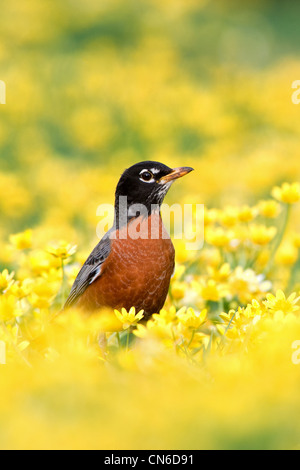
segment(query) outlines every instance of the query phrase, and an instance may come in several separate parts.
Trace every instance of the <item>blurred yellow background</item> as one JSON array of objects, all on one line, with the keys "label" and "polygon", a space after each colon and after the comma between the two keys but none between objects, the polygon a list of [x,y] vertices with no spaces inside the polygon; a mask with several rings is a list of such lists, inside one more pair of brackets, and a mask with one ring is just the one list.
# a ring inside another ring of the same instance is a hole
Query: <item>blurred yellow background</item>
[{"label": "blurred yellow background", "polygon": [[[300,198],[299,129],[300,106],[292,103],[292,83],[300,77],[299,24],[300,4],[294,1],[174,0],[11,0],[0,5],[0,79],[6,83],[6,105],[0,105],[0,338],[6,345],[7,365],[0,365],[0,448],[97,448],[108,449],[297,448],[300,444],[299,409],[300,365],[292,364],[292,343],[300,338],[299,296],[300,238],[299,203]],[[124,169],[141,160],[158,160],[170,166],[193,166],[196,171],[176,184],[167,196],[167,202],[206,204],[206,245],[201,253],[187,253],[183,244],[177,241],[177,267],[165,311],[145,326],[138,325],[134,339],[126,323],[136,326],[138,312],[120,313],[121,323],[107,312],[86,320],[77,312],[55,317],[84,259],[96,242],[97,208],[101,203],[113,203],[116,183]],[[104,353],[96,333],[105,331],[108,346]]]},{"label": "blurred yellow background", "polygon": [[2,190],[0,202],[2,236],[45,222],[66,238],[66,227],[77,229],[69,233],[74,241],[94,231],[97,222],[96,209],[101,202],[112,202],[116,183],[123,169],[138,161],[153,159],[174,166],[181,164],[195,166],[196,172],[172,190],[169,201],[186,200],[216,205],[246,201],[251,203],[268,193],[273,184],[299,177],[299,107],[291,102],[291,85],[300,75],[297,45],[299,37],[296,19],[300,8],[296,2],[261,1],[256,2],[180,0],[166,1],[144,0],[140,2],[116,0],[106,1],[31,1],[12,0],[1,5],[0,30],[0,79],[7,84],[7,104],[0,107],[0,182]]}]

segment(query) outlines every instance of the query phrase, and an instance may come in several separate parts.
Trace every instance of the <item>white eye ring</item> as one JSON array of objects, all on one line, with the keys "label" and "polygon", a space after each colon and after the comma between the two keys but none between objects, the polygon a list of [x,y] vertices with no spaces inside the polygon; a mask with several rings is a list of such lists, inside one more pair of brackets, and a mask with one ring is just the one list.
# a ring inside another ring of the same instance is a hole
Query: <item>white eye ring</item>
[{"label": "white eye ring", "polygon": [[[139,175],[140,178],[139,179],[144,182],[147,183],[151,183],[155,182],[155,178],[154,178],[152,173],[150,173],[152,172],[146,169],[145,169],[141,171]],[[144,180],[143,175],[147,175],[145,174],[151,175],[151,179],[147,180],[149,179],[145,179]]]}]

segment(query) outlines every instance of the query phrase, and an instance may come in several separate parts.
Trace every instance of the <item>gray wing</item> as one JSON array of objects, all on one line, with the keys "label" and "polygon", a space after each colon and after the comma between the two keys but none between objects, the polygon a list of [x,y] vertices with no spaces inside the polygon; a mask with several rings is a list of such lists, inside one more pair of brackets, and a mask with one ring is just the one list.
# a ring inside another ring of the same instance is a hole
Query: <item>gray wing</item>
[{"label": "gray wing", "polygon": [[64,310],[74,305],[79,298],[84,292],[88,286],[94,282],[101,274],[102,270],[102,266],[104,262],[107,258],[110,252],[110,247],[111,243],[110,236],[110,230],[102,239],[92,252],[82,267],[74,283],[68,298],[64,306]]}]

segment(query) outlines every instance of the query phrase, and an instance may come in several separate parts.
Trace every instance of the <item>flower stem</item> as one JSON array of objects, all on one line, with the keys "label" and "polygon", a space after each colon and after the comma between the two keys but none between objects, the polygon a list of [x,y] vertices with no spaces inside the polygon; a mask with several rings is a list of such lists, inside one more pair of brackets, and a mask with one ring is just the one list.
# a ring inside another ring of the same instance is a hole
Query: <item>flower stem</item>
[{"label": "flower stem", "polygon": [[271,270],[273,266],[275,260],[275,256],[283,240],[287,227],[288,224],[291,211],[291,206],[290,204],[286,204],[284,217],[282,226],[274,242],[273,247],[272,247],[269,261],[263,273],[267,276]]},{"label": "flower stem", "polygon": [[300,268],[300,249],[298,249],[298,257],[292,268],[289,281],[287,288],[287,292],[290,293],[292,293],[293,288],[295,284],[296,280],[297,273]]},{"label": "flower stem", "polygon": [[121,348],[121,344],[120,335],[118,331],[116,334],[116,335],[118,343],[119,348]]},{"label": "flower stem", "polygon": [[61,287],[62,293],[62,308],[64,307],[65,301],[66,300],[65,297],[66,278],[65,271],[64,260],[62,257],[61,261],[62,277],[62,289]]},{"label": "flower stem", "polygon": [[129,350],[129,344],[130,332],[130,328],[128,328],[127,333],[126,349],[126,352],[130,351]]}]

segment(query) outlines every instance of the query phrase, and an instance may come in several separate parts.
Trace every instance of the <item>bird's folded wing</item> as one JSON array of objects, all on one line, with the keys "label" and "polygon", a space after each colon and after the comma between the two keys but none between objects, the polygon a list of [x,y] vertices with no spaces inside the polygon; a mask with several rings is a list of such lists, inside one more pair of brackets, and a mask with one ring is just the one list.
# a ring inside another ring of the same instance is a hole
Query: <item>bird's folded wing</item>
[{"label": "bird's folded wing", "polygon": [[107,258],[110,252],[110,247],[111,241],[108,232],[99,243],[92,252],[82,267],[74,283],[68,298],[65,304],[64,309],[68,308],[74,305],[81,295],[82,295],[89,285],[93,283],[100,276],[102,272],[103,264]]}]

